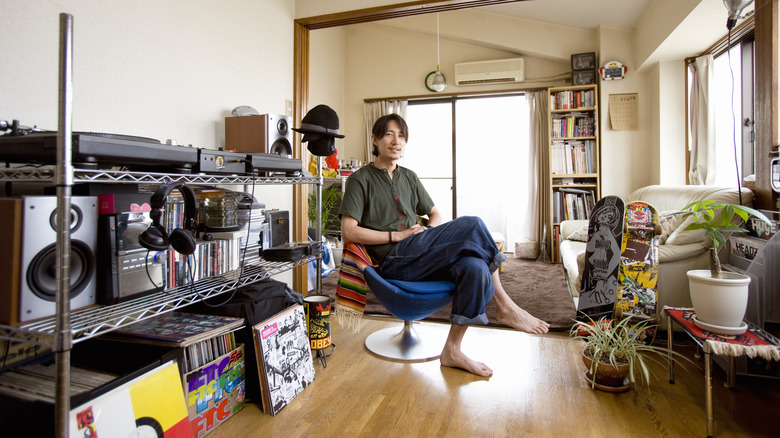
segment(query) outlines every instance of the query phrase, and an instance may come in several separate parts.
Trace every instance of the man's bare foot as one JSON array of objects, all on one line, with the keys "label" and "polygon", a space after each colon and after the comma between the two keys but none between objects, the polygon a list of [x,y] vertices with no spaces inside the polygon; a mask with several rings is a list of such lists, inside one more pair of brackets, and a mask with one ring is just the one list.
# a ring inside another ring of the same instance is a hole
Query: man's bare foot
[{"label": "man's bare foot", "polygon": [[462,369],[476,375],[483,377],[491,377],[493,373],[493,370],[483,363],[473,360],[464,354],[460,350],[452,351],[445,346],[440,357],[440,362],[442,366],[444,366]]},{"label": "man's bare foot", "polygon": [[550,324],[533,316],[529,313],[512,302],[506,306],[498,306],[496,315],[499,322],[521,331],[533,334],[543,334],[549,331]]}]

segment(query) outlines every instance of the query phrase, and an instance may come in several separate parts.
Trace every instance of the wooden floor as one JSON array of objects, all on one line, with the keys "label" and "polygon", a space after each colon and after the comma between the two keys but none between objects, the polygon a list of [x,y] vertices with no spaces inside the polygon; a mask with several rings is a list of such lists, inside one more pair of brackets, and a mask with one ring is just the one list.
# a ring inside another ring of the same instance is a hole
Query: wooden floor
[{"label": "wooden floor", "polygon": [[[360,334],[351,334],[332,322],[332,338],[337,348],[324,367],[315,362],[316,380],[275,417],[262,413],[257,404],[251,403],[209,434],[209,438],[245,436],[292,437],[304,436],[343,437],[361,436],[482,437],[534,436],[567,437],[574,436],[689,437],[706,436],[703,369],[676,370],[676,384],[668,384],[665,363],[655,368],[657,376],[648,392],[645,386],[618,395],[590,389],[583,377],[585,370],[580,358],[577,343],[568,341],[566,332],[535,336],[499,328],[470,328],[464,340],[464,352],[492,367],[495,374],[488,380],[459,370],[441,367],[438,361],[402,363],[381,359],[366,350],[363,343],[367,335],[378,329],[400,324],[393,319],[367,318]],[[724,372],[714,366],[715,437],[780,436],[780,419],[776,411],[780,403],[780,381],[738,376],[736,392],[724,387]],[[694,347],[682,348],[701,365],[703,360],[694,358]]]}]

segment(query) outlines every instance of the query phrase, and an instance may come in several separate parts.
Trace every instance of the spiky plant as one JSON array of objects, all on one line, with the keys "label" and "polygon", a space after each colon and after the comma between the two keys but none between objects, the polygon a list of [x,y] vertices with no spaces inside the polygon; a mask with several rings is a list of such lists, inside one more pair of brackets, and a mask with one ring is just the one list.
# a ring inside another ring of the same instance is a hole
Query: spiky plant
[{"label": "spiky plant", "polygon": [[588,321],[577,321],[571,329],[570,334],[573,340],[583,340],[582,353],[592,359],[592,363],[590,371],[592,387],[596,382],[595,377],[600,364],[607,364],[617,368],[620,365],[628,365],[628,377],[631,383],[636,383],[637,376],[649,386],[652,371],[649,366],[650,362],[661,363],[657,356],[664,355],[679,363],[684,360],[693,363],[686,357],[665,347],[647,344],[639,339],[640,335],[648,329],[656,326],[649,321],[636,322],[629,318],[617,321],[602,317],[596,322],[588,317]]}]

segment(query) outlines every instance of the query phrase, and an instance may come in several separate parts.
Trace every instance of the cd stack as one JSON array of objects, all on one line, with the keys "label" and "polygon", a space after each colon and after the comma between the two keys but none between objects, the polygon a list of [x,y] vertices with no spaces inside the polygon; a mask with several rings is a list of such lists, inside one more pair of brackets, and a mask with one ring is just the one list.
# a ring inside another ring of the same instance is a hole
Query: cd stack
[{"label": "cd stack", "polygon": [[204,231],[210,232],[213,231],[222,232],[239,231],[242,227],[238,224],[237,213],[238,200],[243,194],[226,190],[212,189],[210,190],[201,190],[198,194],[199,200],[200,214],[199,223]]},{"label": "cd stack", "polygon": [[256,246],[262,244],[260,236],[266,235],[265,231],[267,227],[265,213],[265,204],[259,202],[253,197],[247,194],[243,194],[243,197],[239,200],[237,208],[237,219],[242,228],[248,230],[247,237],[240,239],[242,253],[245,249],[248,254],[257,254]]}]

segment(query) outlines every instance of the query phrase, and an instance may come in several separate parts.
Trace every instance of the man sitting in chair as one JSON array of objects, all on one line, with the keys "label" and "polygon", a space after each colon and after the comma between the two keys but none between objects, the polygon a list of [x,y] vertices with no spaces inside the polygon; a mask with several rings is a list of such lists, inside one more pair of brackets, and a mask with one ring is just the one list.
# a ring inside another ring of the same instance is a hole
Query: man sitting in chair
[{"label": "man sitting in chair", "polygon": [[[340,212],[342,237],[345,242],[363,244],[383,278],[409,281],[448,280],[457,285],[452,305],[451,326],[440,360],[443,366],[460,368],[480,376],[489,377],[494,372],[486,365],[470,358],[461,351],[461,342],[469,324],[488,324],[484,309],[492,297],[496,298],[498,322],[527,333],[540,334],[548,332],[549,324],[533,316],[515,304],[503,288],[499,279],[498,269],[506,258],[498,249],[483,221],[476,217],[460,217],[445,223],[426,190],[414,172],[397,164],[408,139],[408,126],[403,118],[394,113],[377,119],[372,129],[372,137],[374,161],[355,172],[348,178]],[[420,225],[417,216],[428,215],[427,226]]]}]

